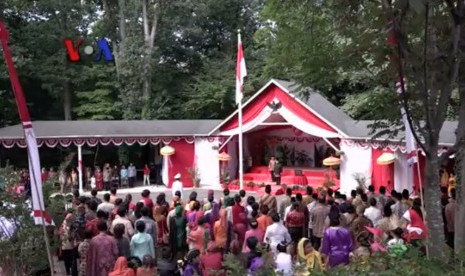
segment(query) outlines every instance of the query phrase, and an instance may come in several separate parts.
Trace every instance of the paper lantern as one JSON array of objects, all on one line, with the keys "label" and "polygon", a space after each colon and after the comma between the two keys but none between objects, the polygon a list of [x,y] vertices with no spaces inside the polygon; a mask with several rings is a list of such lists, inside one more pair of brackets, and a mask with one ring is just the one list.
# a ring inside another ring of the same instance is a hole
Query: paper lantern
[{"label": "paper lantern", "polygon": [[160,154],[163,156],[169,156],[174,154],[175,153],[175,149],[173,147],[169,146],[165,146],[160,149]]},{"label": "paper lantern", "polygon": [[323,165],[328,166],[332,166],[339,165],[340,163],[340,159],[332,156],[331,157],[325,158],[323,161]]},{"label": "paper lantern", "polygon": [[396,158],[394,154],[392,153],[385,152],[382,154],[377,159],[377,164],[380,165],[388,165],[393,164]]},{"label": "paper lantern", "polygon": [[217,156],[217,159],[220,161],[229,161],[233,158],[230,155],[224,152],[223,152],[221,153]]}]

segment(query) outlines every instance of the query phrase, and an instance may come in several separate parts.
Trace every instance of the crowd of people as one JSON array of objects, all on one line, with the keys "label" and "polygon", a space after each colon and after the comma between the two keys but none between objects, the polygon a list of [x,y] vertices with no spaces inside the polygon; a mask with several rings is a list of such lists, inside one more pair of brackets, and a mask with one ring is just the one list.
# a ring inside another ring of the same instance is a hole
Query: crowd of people
[{"label": "crowd of people", "polygon": [[[125,164],[112,166],[107,162],[101,169],[98,165],[94,168],[90,167],[86,167],[83,173],[83,189],[88,190],[95,189],[99,191],[105,190],[108,191],[112,186],[125,187],[134,187],[136,183],[138,170],[132,162],[127,167]],[[78,168],[63,169],[58,173],[58,183],[62,193],[70,192],[79,188],[79,177]],[[147,186],[151,184],[150,177],[152,170],[147,164],[140,170],[143,174],[143,185]],[[45,168],[42,169],[41,176],[42,181],[54,178],[57,174],[57,173],[53,167],[48,170]],[[28,181],[24,180],[24,186],[27,186]],[[23,174],[28,173],[25,170]]]},{"label": "crowd of people", "polygon": [[[355,258],[367,258],[374,254],[389,254],[397,256],[405,253],[408,244],[424,252],[425,248],[423,242],[428,235],[419,198],[411,198],[407,190],[400,192],[392,191],[388,197],[385,187],[380,187],[377,195],[371,185],[367,193],[362,189],[352,190],[350,197],[330,189],[316,192],[309,186],[305,195],[300,194],[292,195],[292,190],[284,185],[285,197],[279,204],[275,195],[271,194],[271,187],[267,185],[263,196],[257,198],[242,191],[234,195],[226,188],[221,198],[215,198],[213,191],[209,191],[206,199],[199,199],[195,190],[186,198],[181,198],[181,191],[174,191],[174,198],[168,202],[163,192],[153,198],[149,190],[143,190],[140,201],[134,203],[129,193],[124,199],[117,196],[117,190],[115,186],[100,201],[94,188],[91,198],[75,194],[72,211],[68,212],[62,225],[57,232],[61,240],[61,255],[68,275],[197,275],[201,276],[226,275],[225,255],[236,257],[250,276],[269,265],[284,275],[295,275],[297,267],[303,267],[306,275],[313,270],[324,270],[334,267],[348,264]],[[454,204],[456,190],[444,193],[444,203],[449,192],[451,197],[444,206],[448,244],[453,237],[450,204]],[[265,255],[273,257],[273,264],[266,264]]]}]

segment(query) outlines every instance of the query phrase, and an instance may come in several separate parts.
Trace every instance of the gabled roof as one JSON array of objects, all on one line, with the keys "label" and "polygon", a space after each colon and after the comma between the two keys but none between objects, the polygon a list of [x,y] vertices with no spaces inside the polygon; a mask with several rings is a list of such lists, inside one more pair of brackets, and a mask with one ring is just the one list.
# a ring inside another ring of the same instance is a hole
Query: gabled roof
[{"label": "gabled roof", "polygon": [[[289,92],[295,96],[315,112],[332,124],[337,129],[351,137],[366,134],[362,131],[365,129],[359,129],[355,123],[356,121],[349,116],[329,101],[319,92],[311,88],[301,86],[293,82],[278,80],[273,80]],[[305,97],[301,94],[309,95]]]},{"label": "gabled roof", "polygon": [[[37,138],[73,138],[106,137],[118,138],[131,137],[145,137],[168,136],[207,136],[210,131],[222,121],[220,120],[150,120],[141,121],[137,120],[129,121],[98,121],[84,120],[82,121],[36,121],[32,122]],[[22,126],[18,124],[13,126],[5,127],[0,129],[0,140],[15,139],[23,139],[23,133]]]},{"label": "gabled roof", "polygon": [[[303,106],[316,115],[323,121],[338,131],[341,135],[346,137],[351,135],[348,130],[347,125],[351,125],[354,120],[327,100],[318,92],[314,90],[306,88],[308,92],[308,98],[304,99],[298,92],[301,92],[301,87],[295,83],[276,79],[272,79],[242,105],[243,109],[267,89],[271,85],[276,85],[282,90],[290,95]],[[223,125],[237,115],[238,111],[237,110],[210,132],[211,135],[218,131]]]},{"label": "gabled roof", "polygon": [[[458,123],[457,121],[445,121],[439,135],[439,144],[442,146],[451,146],[455,144],[456,136],[456,131]],[[372,139],[377,133],[371,134],[373,129],[372,125],[375,124],[375,120],[362,120],[358,121],[355,121],[355,124],[360,131],[359,135],[355,135],[351,136],[352,138],[365,139]],[[402,125],[396,135],[380,135],[375,138],[378,140],[403,141],[405,138],[403,127]],[[375,131],[379,132],[380,130]]]}]

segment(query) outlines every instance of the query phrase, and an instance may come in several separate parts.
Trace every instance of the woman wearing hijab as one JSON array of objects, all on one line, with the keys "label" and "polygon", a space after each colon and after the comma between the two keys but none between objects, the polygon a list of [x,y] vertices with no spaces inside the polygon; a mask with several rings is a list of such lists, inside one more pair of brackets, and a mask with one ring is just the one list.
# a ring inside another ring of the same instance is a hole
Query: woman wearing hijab
[{"label": "woman wearing hijab", "polygon": [[183,276],[198,276],[202,275],[200,268],[200,251],[195,249],[190,251],[189,251],[186,257],[183,273]]},{"label": "woman wearing hijab", "polygon": [[225,209],[221,209],[219,213],[220,218],[215,223],[213,231],[214,233],[216,246],[221,249],[225,250],[229,248],[230,238],[230,230],[229,223],[227,217],[227,213]]},{"label": "woman wearing hijab", "polygon": [[153,209],[153,217],[157,225],[157,241],[156,241],[158,245],[164,245],[168,244],[169,240],[168,234],[168,228],[166,218],[168,214],[169,205],[165,200],[165,195],[164,193],[160,193],[157,197],[156,203]]},{"label": "woman wearing hijab", "polygon": [[119,257],[116,261],[113,271],[108,274],[108,276],[136,276],[136,275],[133,269],[129,268],[128,265],[127,261],[125,257]]},{"label": "woman wearing hijab", "polygon": [[215,240],[214,231],[213,231],[215,223],[215,222],[219,220],[220,216],[219,214],[220,210],[220,205],[217,203],[213,203],[211,212],[209,213],[208,218],[210,225],[211,240]]},{"label": "woman wearing hijab", "polygon": [[185,253],[187,249],[187,242],[186,244],[187,235],[186,231],[187,221],[186,217],[184,216],[183,207],[179,205],[175,207],[175,216],[170,219],[170,242],[172,254],[180,259]]},{"label": "woman wearing hijab", "polygon": [[323,238],[322,250],[320,251],[328,257],[326,261],[330,267],[334,267],[341,264],[349,264],[349,257],[354,248],[350,231],[340,225],[340,215],[338,207],[334,205],[331,207],[329,215],[330,227],[325,230]]},{"label": "woman wearing hijab", "polygon": [[305,238],[303,238],[298,242],[297,249],[297,253],[299,262],[306,265],[307,269],[307,273],[303,275],[310,275],[310,271],[309,273],[308,270],[315,270],[320,271],[320,272],[324,270],[324,267],[321,255],[318,251],[314,249],[309,239]]}]

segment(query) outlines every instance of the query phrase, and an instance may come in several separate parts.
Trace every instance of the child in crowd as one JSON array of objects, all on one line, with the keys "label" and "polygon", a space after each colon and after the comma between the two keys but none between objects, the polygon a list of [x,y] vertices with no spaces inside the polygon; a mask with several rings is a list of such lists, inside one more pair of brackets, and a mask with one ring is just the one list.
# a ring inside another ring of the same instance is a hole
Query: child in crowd
[{"label": "child in crowd", "polygon": [[288,276],[292,276],[293,274],[293,264],[291,255],[287,251],[287,247],[285,243],[281,243],[277,245],[277,247],[278,253],[275,258],[276,266],[276,271],[279,275]]}]

